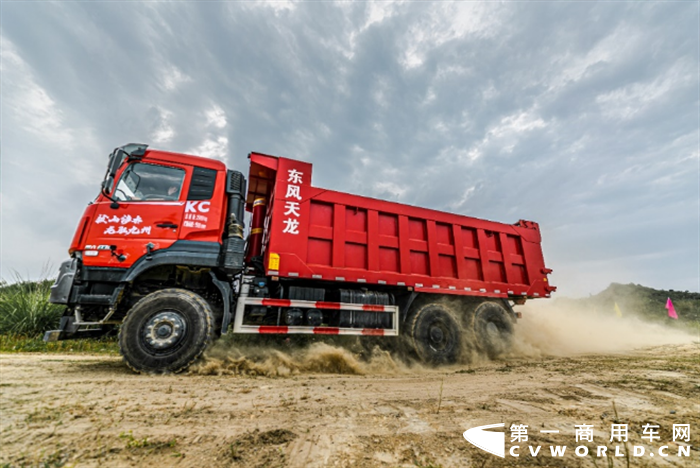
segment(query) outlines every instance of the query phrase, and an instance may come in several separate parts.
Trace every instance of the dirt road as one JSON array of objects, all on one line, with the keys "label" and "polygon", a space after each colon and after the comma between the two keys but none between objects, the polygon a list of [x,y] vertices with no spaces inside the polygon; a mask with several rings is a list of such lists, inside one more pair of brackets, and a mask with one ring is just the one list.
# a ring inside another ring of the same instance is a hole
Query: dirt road
[{"label": "dirt road", "polygon": [[[619,354],[593,354],[562,357],[513,357],[500,361],[430,370],[391,364],[386,354],[363,364],[347,351],[326,345],[314,345],[304,359],[296,360],[282,354],[262,365],[243,359],[209,360],[193,374],[170,376],[134,375],[115,357],[48,355],[0,355],[2,415],[0,461],[1,466],[160,467],[228,467],[421,466],[425,467],[508,466],[698,466],[700,430],[700,372],[697,343],[653,347]],[[506,458],[499,458],[471,446],[461,435],[467,428],[503,422],[506,426]],[[677,456],[678,444],[671,443],[672,424],[689,424],[691,435],[689,457]],[[628,444],[609,442],[612,423],[629,423]],[[511,444],[511,424],[527,424],[529,441]],[[574,425],[593,425],[593,442],[576,443]],[[640,438],[643,424],[659,425],[660,441],[649,442]],[[552,445],[568,445],[564,458],[550,456]],[[578,444],[591,447],[589,456],[579,457],[572,454]],[[631,455],[634,444],[647,447],[643,458]],[[597,445],[611,447],[606,456],[595,457]],[[543,446],[537,457],[529,455],[528,446]],[[616,445],[631,457],[612,457]],[[519,445],[519,459],[508,454],[511,445]],[[658,457],[659,446],[668,445],[668,457]],[[543,433],[539,430],[559,430],[559,434]]]}]

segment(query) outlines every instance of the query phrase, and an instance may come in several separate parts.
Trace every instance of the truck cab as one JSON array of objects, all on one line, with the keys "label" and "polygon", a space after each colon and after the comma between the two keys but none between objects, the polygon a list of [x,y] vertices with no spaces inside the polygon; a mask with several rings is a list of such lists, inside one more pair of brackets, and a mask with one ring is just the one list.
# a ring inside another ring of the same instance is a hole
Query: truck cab
[{"label": "truck cab", "polygon": [[[206,158],[148,149],[146,145],[130,144],[115,149],[109,156],[108,167],[98,195],[86,208],[69,247],[70,258],[61,265],[57,279],[51,290],[50,302],[66,305],[66,314],[62,317],[60,329],[47,332],[45,340],[99,336],[110,331],[122,323],[128,312],[138,301],[154,292],[166,289],[183,289],[207,299],[213,330],[221,329],[224,309],[223,298],[230,296],[230,278],[242,269],[244,243],[242,227],[245,179],[240,172],[228,171],[222,162]],[[173,313],[155,319],[149,326],[153,326],[154,336],[167,340],[177,336],[173,334]],[[238,212],[227,213],[229,206]]]}]

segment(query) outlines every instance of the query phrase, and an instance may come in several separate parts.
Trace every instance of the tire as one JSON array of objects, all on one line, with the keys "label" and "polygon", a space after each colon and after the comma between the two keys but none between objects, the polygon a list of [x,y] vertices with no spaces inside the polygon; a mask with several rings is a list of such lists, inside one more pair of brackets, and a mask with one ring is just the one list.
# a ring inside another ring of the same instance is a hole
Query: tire
[{"label": "tire", "polygon": [[458,361],[462,353],[462,343],[461,328],[449,308],[442,304],[436,303],[429,303],[418,309],[413,318],[411,325],[411,335],[414,349],[421,360],[426,363],[433,365],[450,364]]},{"label": "tire", "polygon": [[474,330],[476,337],[477,344],[480,350],[490,358],[495,359],[508,351],[512,343],[512,337],[514,330],[514,325],[513,320],[503,306],[495,302],[483,302],[474,310]]},{"label": "tire", "polygon": [[213,338],[214,332],[213,312],[208,303],[200,296],[189,291],[181,289],[165,289],[150,294],[139,301],[128,313],[119,333],[119,347],[126,363],[134,372],[157,373],[175,373],[183,371],[199,358]]}]

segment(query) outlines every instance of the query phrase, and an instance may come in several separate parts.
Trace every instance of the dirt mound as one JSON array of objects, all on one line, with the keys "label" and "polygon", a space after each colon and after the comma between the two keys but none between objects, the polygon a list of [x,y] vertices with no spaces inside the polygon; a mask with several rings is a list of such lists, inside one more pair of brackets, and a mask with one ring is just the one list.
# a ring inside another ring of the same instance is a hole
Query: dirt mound
[{"label": "dirt mound", "polygon": [[224,461],[229,461],[238,466],[253,467],[281,467],[286,466],[286,458],[284,449],[288,443],[292,441],[297,437],[295,433],[285,429],[277,429],[261,432],[257,429],[252,432],[247,433],[227,444],[225,448],[221,451],[219,458]]}]

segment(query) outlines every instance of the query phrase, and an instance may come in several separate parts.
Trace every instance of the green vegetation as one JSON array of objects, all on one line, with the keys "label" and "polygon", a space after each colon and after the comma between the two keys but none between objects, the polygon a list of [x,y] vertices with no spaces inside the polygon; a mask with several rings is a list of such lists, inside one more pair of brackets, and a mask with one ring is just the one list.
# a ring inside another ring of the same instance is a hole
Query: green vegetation
[{"label": "green vegetation", "polygon": [[119,348],[116,337],[105,337],[96,339],[66,340],[62,341],[47,343],[43,341],[43,336],[36,336],[30,337],[18,335],[6,335],[0,334],[0,352],[33,352],[78,353],[110,354],[115,355],[119,354]]},{"label": "green vegetation", "polygon": [[[618,305],[623,315],[634,315],[648,321],[665,323],[685,328],[689,326],[696,327],[700,324],[700,293],[685,291],[659,290],[636,284],[624,284],[612,283],[608,288],[596,295],[581,299],[575,299],[561,298],[556,301],[569,305],[583,307],[605,314],[615,315],[614,305]],[[667,309],[665,308],[668,297],[670,298],[679,317],[677,321],[669,318]]]},{"label": "green vegetation", "polygon": [[64,307],[54,305],[49,302],[50,287],[53,281],[47,280],[35,282],[22,280],[18,277],[18,281],[12,284],[0,283],[0,334],[7,335],[16,335],[32,337],[42,335],[45,330],[57,328]]},{"label": "green vegetation", "polygon": [[[125,440],[127,445],[124,447],[132,453],[140,452],[148,454],[165,450],[172,449],[177,446],[177,441],[175,438],[165,441],[150,440],[146,437],[141,439],[134,437],[132,431],[119,433],[119,438]],[[176,457],[181,457],[182,453],[175,452],[170,455]]]},{"label": "green vegetation", "polygon": [[118,354],[118,346],[115,337],[104,338],[97,340],[69,340],[50,343],[45,343],[42,339],[45,331],[58,328],[60,319],[65,307],[49,303],[50,288],[54,280],[26,281],[17,276],[17,281],[11,285],[0,281],[0,352],[20,352],[99,353]]}]

